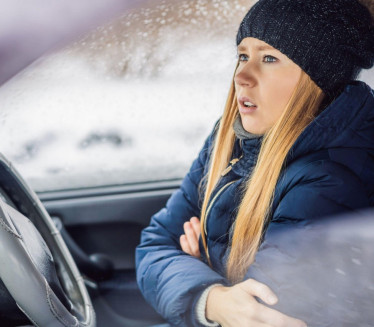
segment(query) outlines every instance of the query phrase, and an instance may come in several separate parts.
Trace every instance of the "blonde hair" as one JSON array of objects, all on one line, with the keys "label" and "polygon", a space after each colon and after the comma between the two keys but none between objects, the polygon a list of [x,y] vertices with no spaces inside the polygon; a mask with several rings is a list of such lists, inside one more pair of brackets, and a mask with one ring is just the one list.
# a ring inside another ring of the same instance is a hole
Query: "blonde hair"
[{"label": "blonde hair", "polygon": [[367,8],[371,15],[372,19],[372,24],[374,24],[374,1],[372,0],[359,0],[357,1],[361,3],[361,4]]},{"label": "blonde hair", "polygon": [[[261,242],[264,224],[269,215],[275,188],[287,155],[292,146],[298,137],[306,127],[316,116],[324,96],[323,92],[310,78],[306,73],[302,72],[300,79],[286,107],[278,121],[264,136],[258,159],[252,174],[245,187],[235,223],[229,257],[227,263],[227,276],[232,283],[242,280],[254,257]],[[233,124],[238,112],[234,82],[232,82],[224,112],[219,125],[210,161],[210,166],[205,187],[205,193],[201,216],[201,233],[203,244],[210,263],[206,237],[204,229],[208,204],[214,188],[220,179],[222,171],[226,168],[230,160],[235,139]]]}]

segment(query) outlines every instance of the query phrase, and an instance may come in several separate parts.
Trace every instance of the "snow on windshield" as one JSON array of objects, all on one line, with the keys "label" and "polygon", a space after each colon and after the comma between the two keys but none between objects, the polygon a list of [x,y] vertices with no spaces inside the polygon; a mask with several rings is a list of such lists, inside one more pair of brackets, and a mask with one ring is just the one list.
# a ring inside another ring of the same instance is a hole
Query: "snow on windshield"
[{"label": "snow on windshield", "polygon": [[146,7],[130,12],[108,25],[97,28],[94,32],[68,48],[44,58],[3,86],[0,90],[2,109],[0,119],[0,150],[15,166],[37,191],[42,191],[170,179],[183,177],[217,119],[221,116],[236,61],[235,36],[237,26],[248,8],[248,1],[197,1],[162,2],[155,7]]}]

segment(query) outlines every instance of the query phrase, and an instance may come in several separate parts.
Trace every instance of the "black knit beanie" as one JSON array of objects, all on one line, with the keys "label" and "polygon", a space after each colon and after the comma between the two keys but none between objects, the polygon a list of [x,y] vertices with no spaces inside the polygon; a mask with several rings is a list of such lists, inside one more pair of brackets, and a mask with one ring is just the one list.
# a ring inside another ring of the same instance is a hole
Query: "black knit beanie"
[{"label": "black knit beanie", "polygon": [[355,0],[259,0],[250,10],[241,23],[237,35],[237,46],[246,37],[252,37],[262,40],[280,51],[301,67],[322,90],[330,97],[337,95],[344,87],[348,83],[356,78],[362,68],[371,68],[374,63],[374,30],[373,21],[368,9]]}]

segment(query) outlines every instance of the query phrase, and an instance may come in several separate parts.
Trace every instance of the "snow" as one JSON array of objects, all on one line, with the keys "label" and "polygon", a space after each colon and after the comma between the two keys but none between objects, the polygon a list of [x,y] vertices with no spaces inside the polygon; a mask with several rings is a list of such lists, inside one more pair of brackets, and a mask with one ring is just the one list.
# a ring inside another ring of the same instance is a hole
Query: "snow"
[{"label": "snow", "polygon": [[[0,92],[3,107],[0,132],[1,150],[15,165],[37,191],[129,183],[156,180],[179,178],[184,175],[212,127],[222,112],[232,72],[218,71],[214,75],[202,74],[198,75],[199,67],[188,66],[184,73],[179,63],[186,61],[190,54],[185,52],[169,65],[161,78],[140,79],[131,81],[114,78],[104,79],[80,58],[71,56],[57,55],[34,67],[9,83]],[[216,60],[230,57],[224,50]],[[234,67],[235,53],[230,56]]]}]

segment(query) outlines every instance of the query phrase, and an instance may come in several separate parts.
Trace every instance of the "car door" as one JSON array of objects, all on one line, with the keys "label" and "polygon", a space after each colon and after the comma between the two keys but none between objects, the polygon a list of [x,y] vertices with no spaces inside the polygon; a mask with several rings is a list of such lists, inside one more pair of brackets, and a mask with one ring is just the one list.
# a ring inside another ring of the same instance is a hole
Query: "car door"
[{"label": "car door", "polygon": [[6,156],[37,193],[65,240],[86,282],[97,316],[98,326],[148,326],[164,322],[162,318],[147,304],[138,290],[135,278],[134,252],[142,229],[147,226],[152,215],[164,206],[171,193],[178,188],[183,177],[222,111],[236,60],[234,43],[235,29],[248,7],[246,1],[183,1],[149,1],[125,12],[111,22],[97,28],[65,48],[42,58],[1,87],[0,94],[3,108],[0,133],[1,143],[0,151]]},{"label": "car door", "polygon": [[179,184],[179,179],[160,182],[146,183],[130,186],[106,187],[99,187],[94,189],[38,193],[40,198],[61,232],[81,272],[85,277],[97,317],[98,326],[146,326],[158,323],[163,321],[145,301],[139,291],[136,283],[135,274],[134,249],[138,243],[141,230],[148,225],[150,216],[164,206],[167,199]]}]

